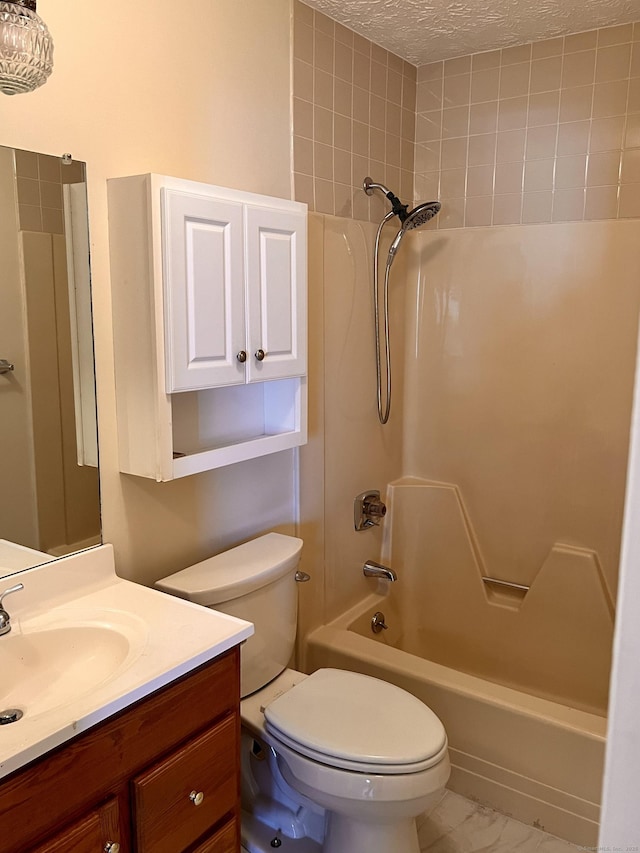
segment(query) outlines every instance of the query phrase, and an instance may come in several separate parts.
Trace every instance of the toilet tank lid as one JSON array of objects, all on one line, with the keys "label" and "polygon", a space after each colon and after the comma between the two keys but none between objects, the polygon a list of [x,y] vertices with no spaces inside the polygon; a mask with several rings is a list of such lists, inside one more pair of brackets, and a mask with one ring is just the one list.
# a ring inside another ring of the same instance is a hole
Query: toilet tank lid
[{"label": "toilet tank lid", "polygon": [[297,568],[303,543],[299,538],[276,533],[269,533],[193,565],[160,580],[155,585],[158,589],[199,604],[209,606],[229,601],[268,585]]}]

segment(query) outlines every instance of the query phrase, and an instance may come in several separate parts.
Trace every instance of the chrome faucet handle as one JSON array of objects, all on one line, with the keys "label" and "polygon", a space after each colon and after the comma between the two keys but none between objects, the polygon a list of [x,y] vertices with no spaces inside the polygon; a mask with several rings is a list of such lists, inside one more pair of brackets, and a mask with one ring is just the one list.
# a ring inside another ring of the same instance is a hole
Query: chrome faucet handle
[{"label": "chrome faucet handle", "polygon": [[0,595],[0,608],[2,608],[2,604],[5,597],[20,590],[24,589],[24,585],[21,583],[19,583],[3,591]]},{"label": "chrome faucet handle", "polygon": [[8,595],[24,589],[23,583],[19,583],[7,589],[0,594],[0,636],[7,634],[11,631],[11,625],[10,616],[3,606],[3,600]]}]

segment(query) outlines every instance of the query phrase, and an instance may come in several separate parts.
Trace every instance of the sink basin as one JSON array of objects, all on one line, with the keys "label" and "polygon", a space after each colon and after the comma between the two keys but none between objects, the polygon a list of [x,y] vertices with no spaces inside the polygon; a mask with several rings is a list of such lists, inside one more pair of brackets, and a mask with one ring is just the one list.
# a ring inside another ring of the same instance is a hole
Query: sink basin
[{"label": "sink basin", "polygon": [[27,624],[0,638],[0,654],[2,662],[2,679],[0,685],[0,711],[12,708],[20,709],[28,719],[68,704],[113,678],[137,658],[144,643],[143,634],[133,620],[101,622],[96,619],[79,622],[72,617],[69,623],[65,621],[53,625]]}]

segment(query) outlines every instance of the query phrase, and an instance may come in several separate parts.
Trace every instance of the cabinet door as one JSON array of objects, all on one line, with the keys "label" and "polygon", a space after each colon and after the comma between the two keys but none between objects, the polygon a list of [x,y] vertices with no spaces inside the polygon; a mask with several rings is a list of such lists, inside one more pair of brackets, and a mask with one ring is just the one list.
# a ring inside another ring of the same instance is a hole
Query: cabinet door
[{"label": "cabinet door", "polygon": [[168,393],[243,383],[245,379],[245,366],[236,356],[245,349],[243,241],[243,220],[241,204],[164,188],[162,192],[166,389]]},{"label": "cabinet door", "polygon": [[247,381],[254,382],[303,375],[306,371],[306,215],[277,210],[246,206],[247,315],[249,348],[247,362]]},{"label": "cabinet door", "polygon": [[238,798],[237,717],[229,716],[223,721],[196,738],[164,760],[136,778],[133,783],[137,845],[137,853],[175,853],[186,849],[224,817],[235,810]]},{"label": "cabinet door", "polygon": [[117,801],[112,799],[87,815],[40,846],[32,849],[31,853],[102,853],[106,850],[118,850],[123,853],[129,850],[128,839],[125,841],[120,832]]}]

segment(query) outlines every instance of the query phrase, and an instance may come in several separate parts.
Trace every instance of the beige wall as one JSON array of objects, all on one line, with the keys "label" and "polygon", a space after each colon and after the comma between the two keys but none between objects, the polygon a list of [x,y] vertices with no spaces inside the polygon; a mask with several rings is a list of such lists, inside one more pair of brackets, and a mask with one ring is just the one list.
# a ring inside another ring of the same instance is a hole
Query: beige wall
[{"label": "beige wall", "polygon": [[295,516],[294,451],[164,485],[118,474],[109,275],[106,178],[152,171],[290,198],[290,0],[249,0],[241,4],[231,0],[199,5],[196,14],[177,14],[173,3],[145,0],[134,8],[120,0],[109,4],[86,4],[72,10],[48,1],[38,6],[55,39],[55,73],[38,92],[0,100],[1,144],[53,154],[68,152],[87,163],[97,365],[104,538],[115,546],[118,569],[125,576],[148,581],[269,527],[290,530]]},{"label": "beige wall", "polygon": [[18,242],[18,216],[13,151],[0,147],[0,255],[3,267],[2,305],[0,312],[0,357],[8,360],[16,366],[14,372],[0,375],[0,404],[3,408],[0,423],[0,445],[4,450],[0,455],[0,483],[11,484],[12,494],[3,496],[3,508],[0,520],[0,537],[36,548],[38,544],[37,517],[27,345],[23,300],[23,291]]},{"label": "beige wall", "polygon": [[368,221],[379,221],[388,207],[385,199],[377,193],[370,199],[361,191],[363,179],[369,174],[377,182],[384,183],[408,204],[413,191],[416,73],[414,66],[298,0],[294,0],[294,35],[293,114],[295,187],[296,199],[307,203],[311,211]]},{"label": "beige wall", "polygon": [[640,217],[640,24],[627,24],[421,66],[418,72],[415,193],[418,199],[438,197],[443,201],[442,213],[431,227],[436,229],[510,224],[610,219]]}]

